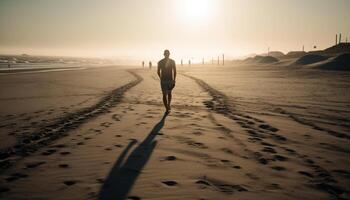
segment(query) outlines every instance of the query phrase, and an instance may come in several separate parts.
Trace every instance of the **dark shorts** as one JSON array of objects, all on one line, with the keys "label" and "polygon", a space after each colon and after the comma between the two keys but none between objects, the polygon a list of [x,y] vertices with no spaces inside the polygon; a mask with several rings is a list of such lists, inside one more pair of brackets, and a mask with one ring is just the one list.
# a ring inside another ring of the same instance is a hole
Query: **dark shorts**
[{"label": "dark shorts", "polygon": [[167,91],[172,90],[175,86],[173,81],[171,80],[169,81],[161,81],[161,87],[162,91]]}]

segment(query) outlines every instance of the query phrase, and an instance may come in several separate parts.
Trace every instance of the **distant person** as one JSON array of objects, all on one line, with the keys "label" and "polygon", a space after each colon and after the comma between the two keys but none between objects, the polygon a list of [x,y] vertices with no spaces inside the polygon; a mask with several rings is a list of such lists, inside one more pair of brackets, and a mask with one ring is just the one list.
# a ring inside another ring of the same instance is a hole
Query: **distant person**
[{"label": "distant person", "polygon": [[158,62],[158,66],[157,73],[160,79],[161,87],[163,98],[163,103],[166,109],[167,114],[171,109],[170,103],[171,105],[172,95],[172,91],[175,86],[176,74],[176,66],[175,61],[169,58],[170,54],[170,53],[169,49],[164,51],[164,57],[166,57]]},{"label": "distant person", "polygon": [[152,67],[152,62],[150,60],[149,65],[149,69],[153,68]]},{"label": "distant person", "polygon": [[145,63],[146,62],[142,61],[142,67],[144,68]]}]

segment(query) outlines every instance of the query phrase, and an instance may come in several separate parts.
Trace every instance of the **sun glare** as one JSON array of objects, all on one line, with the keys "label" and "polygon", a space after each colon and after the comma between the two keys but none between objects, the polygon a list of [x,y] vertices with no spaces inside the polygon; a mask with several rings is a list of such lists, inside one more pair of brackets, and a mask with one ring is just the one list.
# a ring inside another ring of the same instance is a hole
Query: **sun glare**
[{"label": "sun glare", "polygon": [[213,14],[213,0],[178,0],[176,1],[177,7],[177,12],[180,16],[181,19],[192,24],[197,23],[201,23],[205,22],[211,18]]}]

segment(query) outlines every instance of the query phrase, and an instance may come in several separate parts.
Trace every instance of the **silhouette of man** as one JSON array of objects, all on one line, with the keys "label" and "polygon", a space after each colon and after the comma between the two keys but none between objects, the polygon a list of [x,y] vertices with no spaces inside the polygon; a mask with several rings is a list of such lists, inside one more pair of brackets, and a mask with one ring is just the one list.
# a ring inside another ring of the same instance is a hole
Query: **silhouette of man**
[{"label": "silhouette of man", "polygon": [[163,95],[163,103],[166,109],[166,112],[169,112],[171,109],[170,105],[172,97],[172,90],[175,86],[176,74],[176,66],[175,61],[169,58],[170,54],[170,50],[165,50],[164,53],[164,57],[166,57],[158,62],[158,67],[157,72],[160,79],[162,93]]}]

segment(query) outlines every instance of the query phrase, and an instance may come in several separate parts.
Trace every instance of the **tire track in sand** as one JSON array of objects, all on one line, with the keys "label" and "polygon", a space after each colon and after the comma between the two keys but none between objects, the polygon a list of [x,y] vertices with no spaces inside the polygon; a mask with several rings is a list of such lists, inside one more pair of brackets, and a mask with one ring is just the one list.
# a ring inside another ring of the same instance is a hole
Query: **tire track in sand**
[{"label": "tire track in sand", "polygon": [[45,146],[49,144],[53,141],[68,135],[67,132],[78,127],[89,120],[107,112],[110,108],[115,106],[120,103],[124,95],[127,91],[135,86],[144,80],[141,76],[132,71],[128,70],[129,73],[135,77],[136,79],[122,86],[111,91],[97,103],[91,107],[85,108],[69,114],[53,122],[49,125],[40,128],[32,133],[28,134],[25,137],[19,138],[19,140],[15,146],[10,148],[1,150],[0,153],[0,172],[12,166],[14,162],[23,157],[29,155],[34,152],[40,148]]},{"label": "tire track in sand", "polygon": [[[287,138],[278,134],[277,135],[278,129],[261,120],[239,112],[234,106],[231,99],[221,92],[215,89],[202,80],[186,74],[181,74],[193,80],[205,91],[212,97],[212,100],[203,102],[207,108],[216,112],[216,113],[224,115],[231,119],[244,129],[251,137],[251,139],[261,142],[260,145],[269,144],[263,141],[267,139],[271,139],[278,143],[282,144],[288,140]],[[273,145],[273,147],[285,150],[303,163],[313,172],[311,174],[301,171],[298,173],[310,175],[310,179],[306,185],[312,188],[328,193],[330,198],[340,200],[344,200],[343,196],[347,193],[346,189],[338,185],[337,182],[329,171],[319,165],[313,160],[309,158],[309,156],[301,154],[294,150],[281,146]],[[266,165],[270,162],[277,161],[274,159],[264,159],[264,152],[255,152],[257,161],[261,164]],[[275,150],[269,145],[267,145],[267,150]],[[277,152],[269,152],[273,154]]]}]

